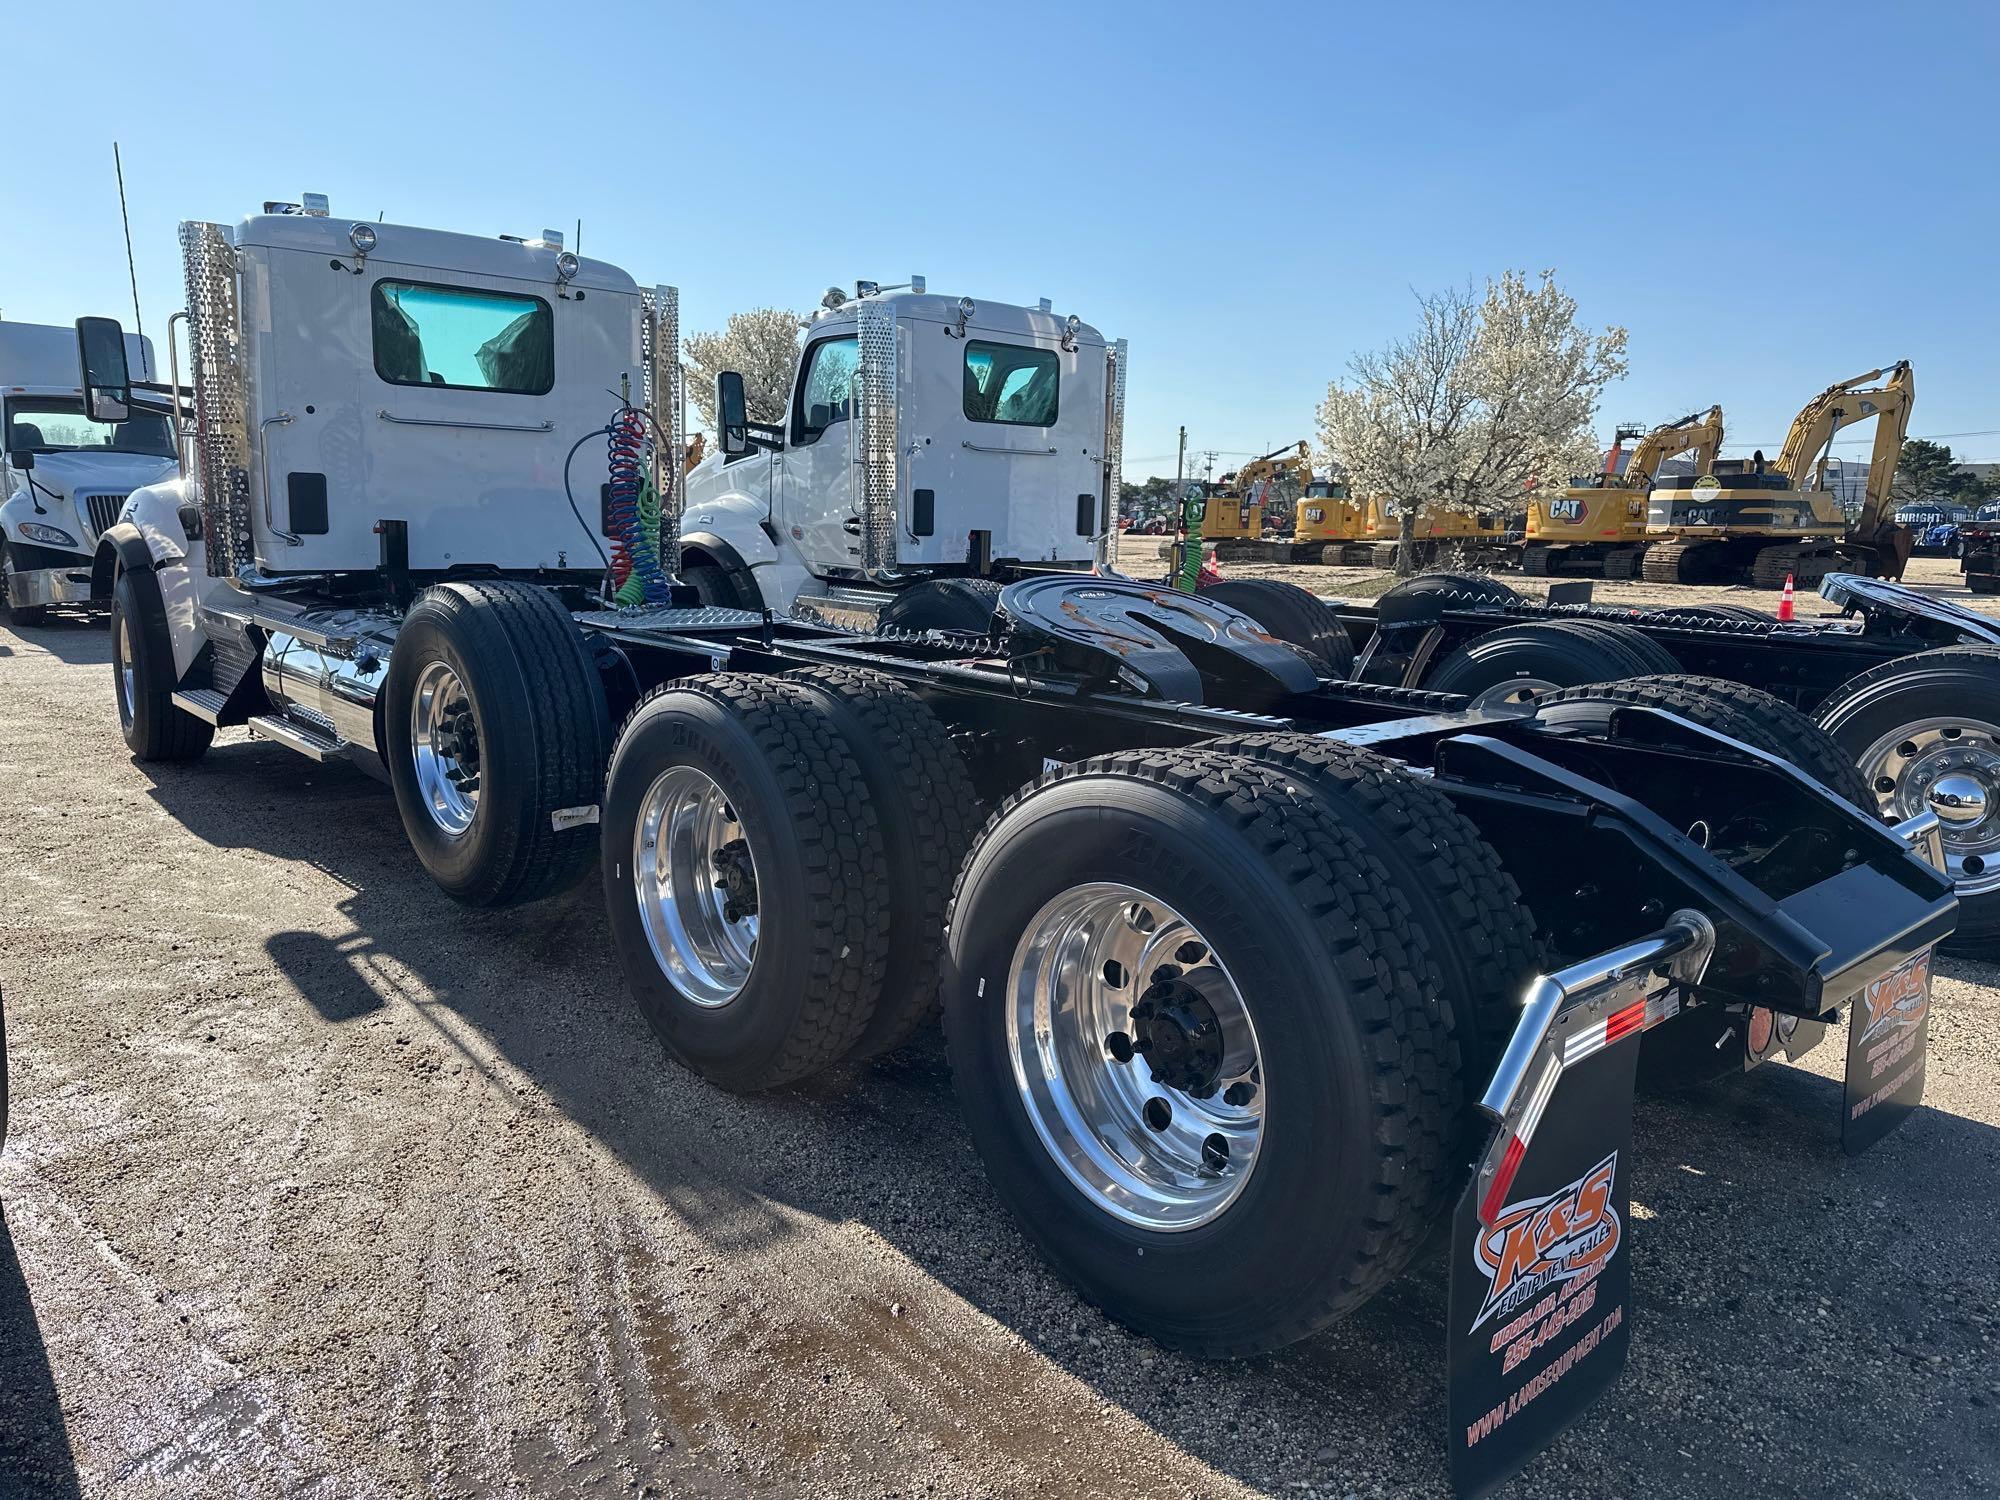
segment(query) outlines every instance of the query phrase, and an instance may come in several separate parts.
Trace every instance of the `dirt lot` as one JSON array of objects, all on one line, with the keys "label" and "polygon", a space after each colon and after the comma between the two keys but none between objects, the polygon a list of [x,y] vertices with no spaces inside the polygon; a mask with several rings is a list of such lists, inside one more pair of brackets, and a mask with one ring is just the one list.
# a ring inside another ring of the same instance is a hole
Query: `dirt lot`
[{"label": "dirt lot", "polygon": [[[436,894],[403,844],[390,797],[357,771],[312,765],[232,730],[193,768],[138,767],[116,735],[102,628],[69,623],[0,634],[0,970],[14,1064],[14,1130],[0,1161],[0,1496],[936,1495],[1440,1495],[1443,1491],[1442,1267],[1422,1265],[1354,1321],[1277,1357],[1218,1367],[1167,1354],[1086,1309],[1032,1255],[993,1199],[958,1121],[939,1047],[754,1102],[719,1093],[667,1062],[625,1000],[593,889],[517,913],[471,914]],[[1866,1157],[1845,1161],[1836,1148],[1837,1046],[1690,1100],[1641,1103],[1634,1195],[1639,1314],[1626,1377],[1514,1490],[1544,1496],[1991,1495],[2000,1485],[2000,1077],[2000,973],[1947,961],[1938,987],[1926,1108]]]}]

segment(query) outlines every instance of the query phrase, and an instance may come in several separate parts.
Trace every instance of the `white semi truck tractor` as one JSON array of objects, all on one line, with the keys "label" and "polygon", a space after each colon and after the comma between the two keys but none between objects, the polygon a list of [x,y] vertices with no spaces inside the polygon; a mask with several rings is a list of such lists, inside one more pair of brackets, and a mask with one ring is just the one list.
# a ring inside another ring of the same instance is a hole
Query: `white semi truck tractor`
[{"label": "white semi truck tractor", "polygon": [[[747,422],[740,374],[719,377],[720,448],[688,474],[682,576],[711,603],[869,627],[987,629],[1001,585],[1039,572],[1088,570],[1101,560],[1113,532],[1127,361],[1126,347],[1044,301],[1034,307],[934,294],[918,276],[905,288],[858,281],[852,295],[831,288],[805,335],[781,422]],[[856,414],[864,391],[884,416],[867,430]],[[887,495],[866,495],[869,482],[890,487]]]},{"label": "white semi truck tractor", "polygon": [[[104,602],[108,597],[110,573],[93,568],[101,536],[114,524],[131,490],[160,482],[177,471],[174,435],[166,412],[140,412],[116,424],[89,416],[78,379],[77,331],[72,327],[0,322],[0,493],[0,604],[15,625],[40,624],[51,606]],[[143,381],[153,378],[151,340],[125,335],[127,366]]]},{"label": "white semi truck tractor", "polygon": [[[669,1052],[723,1088],[762,1090],[895,1048],[941,1013],[971,1143],[1023,1231],[1093,1303],[1170,1346],[1218,1356],[1270,1351],[1336,1321],[1385,1288],[1449,1220],[1452,1469],[1463,1493],[1484,1493],[1551,1440],[1617,1375],[1629,1336],[1632,1092],[1641,1035],[1657,1071],[1687,1080],[1800,1053],[1851,1019],[1845,1144],[1861,1150],[1920,1099],[1931,951],[1957,914],[1932,812],[1886,827],[1796,767],[1840,761],[1818,730],[1755,690],[1675,676],[1575,690],[1499,712],[1450,694],[1343,681],[1312,651],[1210,597],[1081,571],[1110,515],[1118,396],[1108,354],[1065,320],[863,293],[808,336],[794,426],[758,445],[724,381],[725,450],[777,477],[740,494],[764,554],[715,497],[681,508],[676,296],[555,245],[269,211],[235,225],[185,224],[195,474],[137,490],[103,540],[113,584],[113,683],[124,740],[141,761],[192,759],[233,724],[313,759],[348,759],[387,775],[411,847],[444,891],[482,906],[533,899],[596,868],[629,992]],[[1013,574],[977,627],[855,630],[801,617],[804,601],[844,598],[880,620],[910,591],[994,582]],[[115,420],[132,390],[115,324],[83,328],[84,410]],[[851,315],[854,344],[845,425],[815,370]],[[704,568],[750,572],[746,593],[720,597]],[[788,502],[795,461],[813,469],[809,504]],[[742,538],[734,565],[699,536]],[[1554,1309],[1556,1281],[1588,1293]]]}]

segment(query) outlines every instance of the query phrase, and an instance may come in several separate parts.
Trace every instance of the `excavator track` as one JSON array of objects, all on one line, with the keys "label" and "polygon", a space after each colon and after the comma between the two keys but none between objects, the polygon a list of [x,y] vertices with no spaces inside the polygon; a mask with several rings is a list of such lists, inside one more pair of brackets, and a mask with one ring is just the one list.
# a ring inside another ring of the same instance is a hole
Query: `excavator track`
[{"label": "excavator track", "polygon": [[1780,544],[1762,548],[1755,556],[1749,573],[1752,587],[1775,590],[1783,587],[1788,576],[1793,578],[1797,588],[1812,588],[1835,566],[1836,559],[1827,551],[1800,544]]},{"label": "excavator track", "polygon": [[1636,548],[1623,548],[1604,553],[1601,575],[1607,580],[1628,580],[1637,576],[1642,555],[1641,550]]},{"label": "excavator track", "polygon": [[1640,564],[1641,575],[1645,581],[1656,583],[1694,583],[1698,556],[1703,549],[1714,547],[1717,543],[1701,540],[1677,540],[1653,544],[1646,549]]}]

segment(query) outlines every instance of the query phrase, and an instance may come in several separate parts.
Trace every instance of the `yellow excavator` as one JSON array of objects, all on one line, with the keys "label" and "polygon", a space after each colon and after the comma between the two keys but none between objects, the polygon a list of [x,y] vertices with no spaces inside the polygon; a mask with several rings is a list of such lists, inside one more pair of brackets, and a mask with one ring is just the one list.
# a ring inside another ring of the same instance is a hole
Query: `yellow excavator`
[{"label": "yellow excavator", "polygon": [[1266,516],[1274,511],[1292,512],[1294,498],[1308,488],[1312,479],[1308,443],[1301,441],[1258,457],[1222,477],[1208,500],[1202,523],[1202,541],[1214,544],[1218,561],[1241,560],[1291,561],[1298,550],[1292,537],[1265,535]]},{"label": "yellow excavator", "polygon": [[1623,438],[1637,429],[1621,427],[1603,471],[1547,497],[1537,496],[1529,502],[1524,540],[1518,552],[1523,573],[1533,576],[1589,573],[1615,580],[1635,577],[1647,547],[1648,494],[1666,460],[1693,450],[1696,475],[1712,472],[1723,440],[1723,414],[1718,405],[1696,413],[1656,427],[1639,438],[1621,475],[1615,472]]},{"label": "yellow excavator", "polygon": [[[1748,460],[1717,461],[1694,477],[1656,481],[1649,499],[1647,530],[1652,539],[1641,562],[1642,576],[1649,582],[1740,583],[1776,590],[1791,575],[1799,587],[1813,587],[1826,573],[1847,567],[1878,574],[1901,572],[1894,528],[1892,486],[1914,399],[1913,373],[1908,360],[1830,386],[1798,412],[1776,464],[1767,464],[1761,453]],[[1825,456],[1833,437],[1843,428],[1873,417],[1877,422],[1863,506],[1851,527],[1837,496],[1824,488]]]},{"label": "yellow excavator", "polygon": [[[1412,540],[1417,566],[1492,564],[1506,561],[1507,534],[1500,514],[1492,511],[1468,512],[1454,507],[1418,505]],[[1360,546],[1345,549],[1350,559],[1382,570],[1395,568],[1400,550],[1402,502],[1378,494],[1367,499]]]},{"label": "yellow excavator", "polygon": [[1330,479],[1309,481],[1296,507],[1296,522],[1293,539],[1296,561],[1329,564],[1365,566],[1372,562],[1373,542],[1365,542],[1372,521],[1369,501],[1353,499],[1346,483]]}]

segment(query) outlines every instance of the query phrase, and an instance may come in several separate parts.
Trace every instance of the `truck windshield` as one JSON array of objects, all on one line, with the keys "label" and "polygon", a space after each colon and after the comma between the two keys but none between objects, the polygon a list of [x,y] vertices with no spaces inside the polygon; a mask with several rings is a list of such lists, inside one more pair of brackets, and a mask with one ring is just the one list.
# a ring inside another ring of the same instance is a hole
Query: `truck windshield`
[{"label": "truck windshield", "polygon": [[974,421],[1016,425],[1050,426],[1056,422],[1058,409],[1059,362],[1055,351],[974,340],[967,342],[964,365],[963,403],[965,415]]},{"label": "truck windshield", "polygon": [[14,398],[6,403],[6,452],[28,451],[40,454],[74,451],[111,452],[159,457],[176,456],[166,417],[158,414],[134,414],[127,422],[115,424],[94,421],[85,415],[80,401],[57,398]]}]

